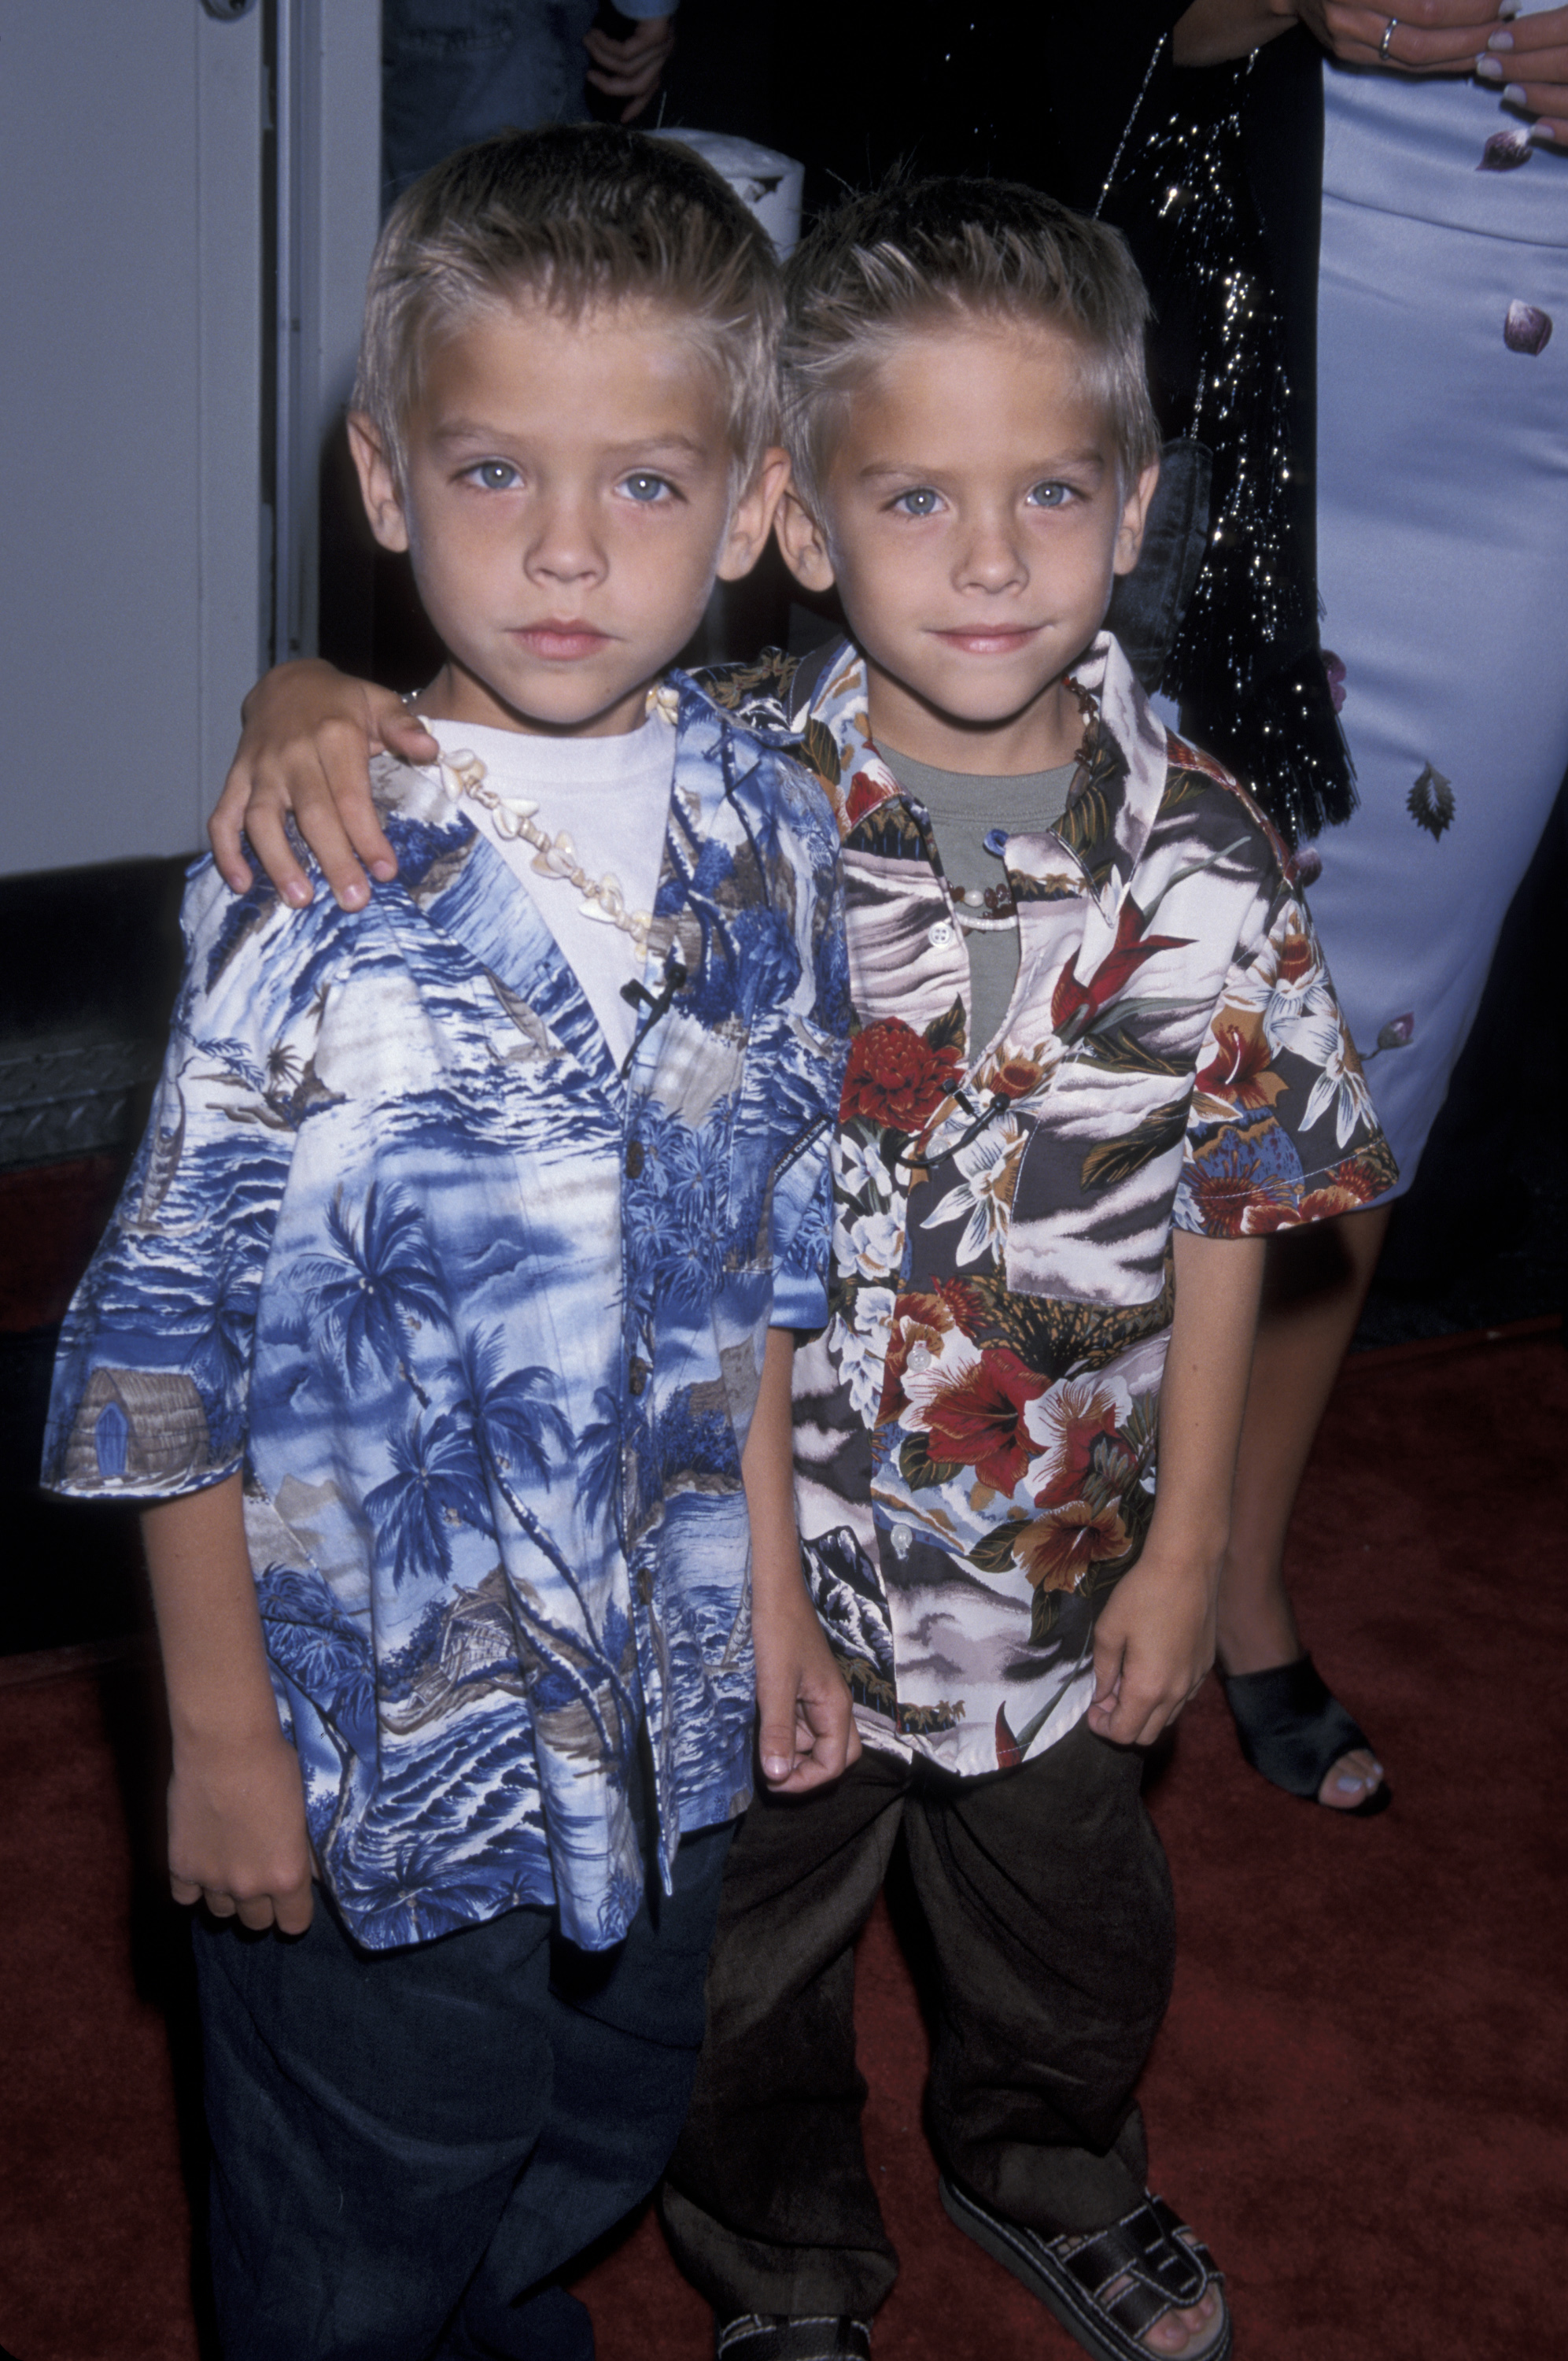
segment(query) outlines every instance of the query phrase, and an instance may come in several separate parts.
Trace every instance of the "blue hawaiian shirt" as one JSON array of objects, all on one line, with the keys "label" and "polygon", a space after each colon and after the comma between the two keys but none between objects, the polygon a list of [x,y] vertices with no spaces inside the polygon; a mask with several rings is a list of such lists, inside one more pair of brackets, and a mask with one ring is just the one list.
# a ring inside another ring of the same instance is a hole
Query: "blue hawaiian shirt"
[{"label": "blue hawaiian shirt", "polygon": [[618,1941],[641,1903],[643,1867],[627,1795],[630,1756],[645,1726],[653,1763],[660,1869],[666,1879],[680,1834],[735,1816],[749,1802],[753,1686],[741,1459],[768,1327],[822,1324],[830,1213],[828,1151],[847,1042],[848,991],[835,826],[819,785],[675,675],[676,768],[635,1052],[623,1076],[534,901],[430,773],[379,762],[376,785],[400,873],[354,915],[323,896],[295,914],[264,883],[237,898],[201,862],[186,895],[187,972],[154,1114],[117,1212],[66,1320],[56,1373],[44,1480],[66,1493],[170,1498],[243,1470],[247,1530],[280,1717],[300,1752],[316,1861],[352,1932],[375,1949],[427,1938],[521,1905],[558,1905],[563,1932],[589,1949]]}]

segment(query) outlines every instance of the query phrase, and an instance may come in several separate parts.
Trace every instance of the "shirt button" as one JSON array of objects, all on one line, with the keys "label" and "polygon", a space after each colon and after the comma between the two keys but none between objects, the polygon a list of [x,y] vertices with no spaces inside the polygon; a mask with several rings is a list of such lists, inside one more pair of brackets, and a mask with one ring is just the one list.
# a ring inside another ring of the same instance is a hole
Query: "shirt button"
[{"label": "shirt button", "polygon": [[928,943],[935,949],[946,949],[951,946],[955,939],[955,930],[951,921],[945,919],[934,923],[929,928],[927,935]]},{"label": "shirt button", "polygon": [[640,1178],[644,1169],[644,1151],[640,1140],[633,1138],[628,1143],[625,1153],[625,1170],[627,1175],[633,1180]]},{"label": "shirt button", "polygon": [[914,1537],[912,1528],[905,1523],[900,1522],[892,1525],[890,1538],[894,1553],[901,1561],[906,1558],[912,1546]]},{"label": "shirt button", "polygon": [[650,1373],[650,1367],[641,1357],[633,1356],[630,1363],[628,1381],[630,1393],[635,1397],[641,1396],[644,1390]]}]

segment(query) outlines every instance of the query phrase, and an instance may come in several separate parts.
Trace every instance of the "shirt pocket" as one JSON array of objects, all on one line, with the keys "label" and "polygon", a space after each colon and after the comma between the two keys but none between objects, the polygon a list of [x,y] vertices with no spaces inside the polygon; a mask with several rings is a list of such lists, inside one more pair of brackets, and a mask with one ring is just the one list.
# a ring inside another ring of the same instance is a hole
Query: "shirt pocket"
[{"label": "shirt pocket", "polygon": [[1190,1070],[1176,1074],[1102,1062],[1080,1054],[1064,1064],[1036,1112],[1019,1110],[1028,1130],[1013,1194],[1004,1257],[1006,1283],[1020,1293],[1117,1308],[1146,1303],[1159,1295],[1193,1085]]}]

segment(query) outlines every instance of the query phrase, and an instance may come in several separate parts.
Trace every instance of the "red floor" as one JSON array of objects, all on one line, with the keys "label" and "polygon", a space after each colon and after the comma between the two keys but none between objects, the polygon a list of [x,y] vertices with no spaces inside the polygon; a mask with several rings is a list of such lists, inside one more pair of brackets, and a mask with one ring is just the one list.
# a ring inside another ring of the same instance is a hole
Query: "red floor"
[{"label": "red floor", "polygon": [[[1275,1795],[1244,1769],[1212,1688],[1190,1712],[1153,1805],[1175,1867],[1182,1924],[1178,1993],[1145,2085],[1157,2185],[1198,2224],[1229,2273],[1240,2354],[1255,2361],[1506,2361],[1558,2349],[1568,2162],[1562,1964],[1568,1931],[1561,1879],[1562,1683],[1568,1630],[1568,1355],[1553,1336],[1364,1357],[1343,1380],[1310,1471],[1291,1554],[1308,1637],[1389,1762],[1398,1801],[1381,1820],[1352,1826]],[[168,1980],[170,1951],[150,1877],[135,1883],[115,1762],[138,1759],[128,1676],[77,1674],[0,1690],[0,1876],[7,1905],[0,2001],[10,2059],[0,2103],[0,2343],[21,2361],[194,2361],[185,2206],[163,2015],[134,1984],[133,1948],[150,1986]],[[905,2268],[876,2334],[879,2361],[1064,2361],[1079,2349],[941,2214],[917,2115],[924,2037],[887,1921],[878,1917],[863,1947],[859,2015],[872,2094],[867,2144]],[[604,2361],[698,2361],[711,2334],[704,2306],[679,2281],[650,2218],[586,2280]]]}]

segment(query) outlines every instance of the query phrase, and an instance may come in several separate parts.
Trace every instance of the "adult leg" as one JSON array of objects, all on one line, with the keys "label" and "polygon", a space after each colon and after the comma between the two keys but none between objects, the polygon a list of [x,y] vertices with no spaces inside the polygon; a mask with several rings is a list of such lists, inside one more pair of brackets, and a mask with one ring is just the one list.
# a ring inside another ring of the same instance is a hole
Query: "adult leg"
[{"label": "adult leg", "polygon": [[[1280,1233],[1270,1240],[1266,1280],[1233,1495],[1232,1528],[1218,1602],[1218,1656],[1225,1675],[1249,1675],[1292,1664],[1303,1651],[1283,1571],[1284,1546],[1299,1485],[1329,1396],[1360,1314],[1387,1231],[1391,1208],[1376,1206],[1304,1231]],[[1381,1784],[1382,1768],[1369,1750],[1355,1747],[1326,1768],[1317,1795],[1324,1805],[1345,1810],[1361,1803]]]},{"label": "adult leg", "polygon": [[853,1947],[884,1877],[910,1774],[900,1760],[870,1750],[830,1791],[795,1800],[759,1792],[740,1828],[728,1864],[707,1984],[707,2029],[687,2122],[669,2167],[661,2203],[676,2261],[725,2322],[749,2313],[832,2321],[867,2318],[890,2290],[897,2266],[864,2161],[860,2122],[867,2088],[854,2063]]},{"label": "adult leg", "polygon": [[1140,1801],[1141,1757],[1102,1742],[1083,1725],[1017,1772],[966,1782],[932,1774],[917,1779],[905,1813],[910,1861],[937,1953],[939,2008],[927,2111],[952,2218],[1038,2291],[1076,2334],[1087,2325],[1117,2350],[1070,2268],[1121,2224],[1152,2238],[1165,2285],[1154,2295],[1137,2296],[1131,2265],[1104,2271],[1099,2312],[1123,2304],[1121,2333],[1150,2352],[1197,2356],[1226,2350],[1230,2332],[1221,2295],[1190,2249],[1150,2224],[1145,2184],[1147,2154],[1134,2089],[1169,1997],[1174,1949],[1174,1913],[1165,1855]]}]

